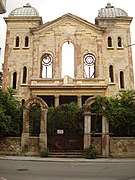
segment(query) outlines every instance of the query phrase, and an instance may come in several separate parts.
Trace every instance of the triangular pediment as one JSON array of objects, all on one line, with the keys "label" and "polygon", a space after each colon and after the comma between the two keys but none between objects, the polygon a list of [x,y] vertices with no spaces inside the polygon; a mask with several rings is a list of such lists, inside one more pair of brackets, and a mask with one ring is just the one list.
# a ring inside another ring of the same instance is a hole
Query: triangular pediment
[{"label": "triangular pediment", "polygon": [[101,31],[105,30],[96,26],[96,25],[89,22],[88,21],[81,18],[77,16],[70,13],[68,13],[52,21],[45,23],[40,26],[36,28],[31,29],[32,32],[40,31],[45,30],[49,30],[55,28],[59,27],[57,26],[61,26],[65,23],[66,24],[74,24],[78,25],[76,24],[80,25],[85,28],[88,28],[95,31]]}]

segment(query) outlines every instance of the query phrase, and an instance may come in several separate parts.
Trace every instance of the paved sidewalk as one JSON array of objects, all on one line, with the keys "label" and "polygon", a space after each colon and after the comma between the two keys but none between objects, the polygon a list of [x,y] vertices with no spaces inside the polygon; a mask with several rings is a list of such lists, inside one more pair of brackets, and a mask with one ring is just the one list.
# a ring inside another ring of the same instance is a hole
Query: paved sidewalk
[{"label": "paved sidewalk", "polygon": [[62,158],[48,157],[44,158],[40,157],[26,156],[7,156],[1,155],[0,158],[0,160],[6,160],[23,161],[31,161],[48,162],[62,162],[67,163],[71,162],[82,163],[126,163],[131,162],[135,163],[135,158],[99,158],[93,159],[77,158]]}]

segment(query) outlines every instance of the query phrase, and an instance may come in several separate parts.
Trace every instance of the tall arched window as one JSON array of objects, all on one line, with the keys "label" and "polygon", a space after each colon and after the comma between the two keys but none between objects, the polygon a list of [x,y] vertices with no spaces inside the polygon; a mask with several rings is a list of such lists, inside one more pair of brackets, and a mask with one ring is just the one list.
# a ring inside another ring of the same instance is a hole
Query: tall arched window
[{"label": "tall arched window", "polygon": [[120,88],[124,88],[124,75],[123,71],[120,71]]},{"label": "tall arched window", "polygon": [[23,83],[26,83],[27,79],[27,67],[25,65],[23,68]]},{"label": "tall arched window", "polygon": [[62,49],[62,77],[64,77],[64,75],[67,75],[73,78],[74,78],[74,46],[71,42],[67,42],[63,44]]},{"label": "tall arched window", "polygon": [[13,86],[12,84],[14,90],[15,88],[16,90],[17,84],[17,72],[14,72],[13,75]]},{"label": "tall arched window", "polygon": [[95,78],[95,60],[96,60],[94,55],[89,53],[90,54],[87,54],[85,55],[83,60],[84,66],[84,78]]},{"label": "tall arched window", "polygon": [[114,82],[114,77],[113,66],[111,64],[109,67],[109,82]]},{"label": "tall arched window", "polygon": [[118,47],[122,47],[122,41],[121,37],[118,37]]},{"label": "tall arched window", "polygon": [[51,55],[47,53],[43,55],[45,56],[42,57],[41,65],[42,67],[41,76],[43,78],[52,78],[52,67],[53,59]]},{"label": "tall arched window", "polygon": [[19,40],[19,37],[17,36],[15,40],[15,47],[19,47],[19,42],[20,44]]},{"label": "tall arched window", "polygon": [[25,47],[28,47],[29,45],[29,39],[27,35],[25,38]]},{"label": "tall arched window", "polygon": [[108,47],[112,47],[112,39],[109,35],[108,40]]}]

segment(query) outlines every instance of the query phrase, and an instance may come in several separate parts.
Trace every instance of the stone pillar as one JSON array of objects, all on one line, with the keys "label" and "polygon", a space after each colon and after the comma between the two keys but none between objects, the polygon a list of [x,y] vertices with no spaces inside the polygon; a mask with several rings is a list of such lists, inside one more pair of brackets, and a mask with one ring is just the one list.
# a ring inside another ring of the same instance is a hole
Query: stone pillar
[{"label": "stone pillar", "polygon": [[55,61],[53,61],[53,77],[54,79],[58,79],[62,77],[62,57],[61,56],[62,52],[62,48],[60,44],[61,44],[61,33],[59,32],[55,32],[54,37],[55,35],[55,45],[54,43],[55,47]]},{"label": "stone pillar", "polygon": [[104,71],[103,70],[103,65],[102,50],[102,46],[103,42],[102,41],[102,37],[98,37],[100,38],[97,38],[97,51],[98,57],[97,55],[98,58],[95,65],[96,67],[95,72],[96,70],[95,75],[97,77],[101,77],[102,79]]},{"label": "stone pillar", "polygon": [[80,108],[81,106],[82,108],[82,96],[77,96],[77,102]]},{"label": "stone pillar", "polygon": [[85,112],[84,115],[84,149],[90,146],[91,142],[91,119],[90,112]]},{"label": "stone pillar", "polygon": [[102,116],[102,156],[105,157],[109,157],[109,124],[106,116]]},{"label": "stone pillar", "polygon": [[41,108],[41,117],[40,128],[39,143],[39,147],[40,151],[41,151],[46,148],[47,148],[47,109]]},{"label": "stone pillar", "polygon": [[55,107],[59,106],[59,95],[56,95],[55,98]]},{"label": "stone pillar", "polygon": [[24,109],[23,114],[23,131],[21,137],[21,144],[22,152],[24,152],[28,150],[29,140],[29,110],[28,109]]}]

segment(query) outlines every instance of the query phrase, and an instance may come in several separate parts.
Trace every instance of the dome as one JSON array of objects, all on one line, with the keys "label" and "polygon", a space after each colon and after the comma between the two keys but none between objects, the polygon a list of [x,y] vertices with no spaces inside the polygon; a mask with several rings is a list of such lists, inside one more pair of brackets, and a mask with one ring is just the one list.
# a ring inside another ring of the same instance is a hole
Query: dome
[{"label": "dome", "polygon": [[98,17],[103,18],[109,18],[124,17],[128,17],[128,14],[123,10],[119,8],[116,8],[109,3],[108,3],[106,7],[101,9],[101,10],[98,11]]},{"label": "dome", "polygon": [[37,10],[33,7],[31,7],[31,6],[28,2],[25,6],[17,8],[10,12],[9,17],[35,17],[39,16],[39,14]]}]

